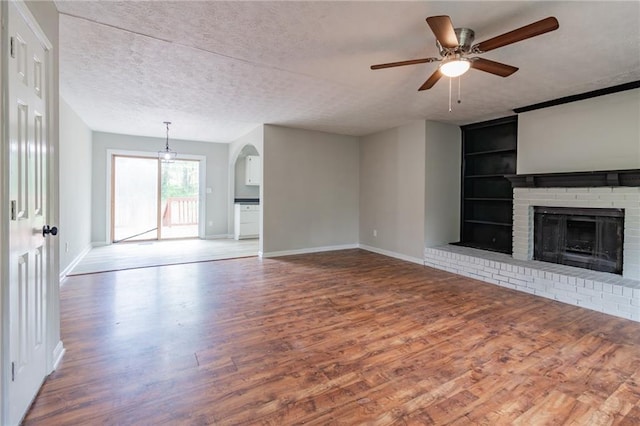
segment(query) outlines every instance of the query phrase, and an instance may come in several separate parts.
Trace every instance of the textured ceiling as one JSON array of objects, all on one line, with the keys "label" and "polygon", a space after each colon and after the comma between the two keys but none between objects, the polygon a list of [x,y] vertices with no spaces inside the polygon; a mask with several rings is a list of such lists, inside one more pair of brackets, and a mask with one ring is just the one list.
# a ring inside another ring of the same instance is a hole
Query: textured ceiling
[{"label": "textured ceiling", "polygon": [[[230,142],[263,123],[362,136],[418,119],[464,124],[510,115],[515,108],[640,79],[640,1],[565,2],[531,1],[416,2],[240,1],[223,2],[153,1],[57,1],[60,14],[60,88],[62,96],[93,130],[136,135],[164,137],[164,121],[172,121],[170,138],[223,142]],[[416,91],[438,64],[425,64],[371,71],[369,65],[438,55],[433,35],[425,21],[426,16],[449,14],[455,26],[473,28],[478,42],[549,16],[556,16],[561,27],[556,31],[481,55],[521,69],[506,79],[471,69],[461,80],[462,102],[448,111],[449,81],[443,78],[431,91]]]}]

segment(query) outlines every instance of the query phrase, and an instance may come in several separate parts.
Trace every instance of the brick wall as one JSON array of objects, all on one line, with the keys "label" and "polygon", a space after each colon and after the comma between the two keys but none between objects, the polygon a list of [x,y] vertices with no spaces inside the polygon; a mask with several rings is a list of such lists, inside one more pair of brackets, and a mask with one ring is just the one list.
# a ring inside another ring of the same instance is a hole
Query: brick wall
[{"label": "brick wall", "polygon": [[599,187],[597,188],[514,188],[513,227],[513,258],[520,260],[529,260],[533,258],[533,225],[534,217],[533,206],[556,207],[611,208],[623,208],[625,213],[624,226],[623,261],[623,277],[635,280],[640,280],[640,187]]},{"label": "brick wall", "polygon": [[425,248],[425,265],[504,287],[577,306],[640,322],[640,281],[623,278],[618,275],[533,260],[517,260],[506,254],[495,253],[464,247],[448,245],[443,247]]}]

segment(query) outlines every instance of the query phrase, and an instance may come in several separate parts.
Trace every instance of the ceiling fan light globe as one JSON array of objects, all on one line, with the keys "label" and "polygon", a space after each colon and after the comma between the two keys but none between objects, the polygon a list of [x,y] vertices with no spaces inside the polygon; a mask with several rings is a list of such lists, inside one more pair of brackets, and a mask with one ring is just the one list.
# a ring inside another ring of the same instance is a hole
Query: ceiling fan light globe
[{"label": "ceiling fan light globe", "polygon": [[449,60],[441,64],[439,68],[442,74],[448,77],[457,77],[463,74],[468,71],[470,67],[470,63],[467,59],[461,58],[456,58],[458,59]]}]

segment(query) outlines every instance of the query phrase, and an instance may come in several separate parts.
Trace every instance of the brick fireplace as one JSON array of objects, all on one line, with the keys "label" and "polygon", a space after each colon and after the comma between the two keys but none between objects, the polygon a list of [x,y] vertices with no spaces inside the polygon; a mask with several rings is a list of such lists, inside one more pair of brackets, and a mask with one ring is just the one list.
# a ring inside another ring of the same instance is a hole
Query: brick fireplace
[{"label": "brick fireplace", "polygon": [[[583,187],[568,186],[564,187],[515,187],[513,195],[514,199],[513,216],[513,259],[530,260],[534,258],[534,208],[538,206],[545,207],[587,208],[594,209],[619,209],[624,211],[622,277],[640,281],[640,186],[601,186]],[[566,174],[564,185],[580,184],[580,180],[570,180]]]},{"label": "brick fireplace", "polygon": [[[513,251],[511,255],[451,245],[425,249],[425,265],[481,280],[493,284],[640,322],[640,170],[618,171],[567,173],[536,175],[514,175],[509,177],[514,187],[513,196]],[[603,209],[620,212],[623,219],[622,258],[622,273],[618,274],[547,262],[534,259],[534,232],[536,207],[583,209]]]}]

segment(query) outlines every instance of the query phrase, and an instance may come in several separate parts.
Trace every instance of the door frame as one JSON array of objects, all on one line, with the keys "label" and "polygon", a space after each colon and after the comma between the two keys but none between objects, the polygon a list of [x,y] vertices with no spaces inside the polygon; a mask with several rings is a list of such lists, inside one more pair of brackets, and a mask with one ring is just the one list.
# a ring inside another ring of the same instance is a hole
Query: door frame
[{"label": "door frame", "polygon": [[[112,177],[113,164],[112,160],[114,156],[124,156],[150,158],[158,159],[158,155],[156,151],[137,151],[117,149],[107,149],[106,162],[106,207],[105,234],[107,237],[105,243],[107,245],[113,244],[111,231],[112,227],[112,214],[111,214],[113,202],[112,184],[113,176]],[[180,154],[176,160],[190,160],[199,162],[199,196],[198,194],[199,210],[198,238],[205,239],[206,219],[206,157],[202,155]]]},{"label": "door frame", "polygon": [[[53,51],[54,47],[23,0],[0,1],[0,19],[2,23],[0,34],[0,74],[7,76],[9,69],[9,30],[8,26],[9,4],[15,6],[18,12],[45,48],[46,89],[47,107],[46,127],[48,142],[48,162],[47,173],[48,185],[46,193],[48,207],[45,219],[46,223],[57,225],[59,218],[58,204],[59,200],[58,157],[58,97],[56,76],[57,60]],[[9,330],[10,313],[9,308],[9,254],[10,250],[9,231],[10,216],[6,208],[9,204],[9,141],[9,94],[8,78],[3,78],[0,87],[0,181],[0,246],[0,316],[3,324],[0,328],[0,341],[2,346],[0,352],[0,423],[7,424],[9,414],[7,393],[9,386],[11,363],[9,348],[10,335]],[[60,339],[59,281],[59,238],[47,238],[45,242],[48,253],[47,275],[46,279],[47,285],[45,337],[46,364],[45,369],[46,375],[50,374],[57,366],[63,357],[65,350]]]}]

